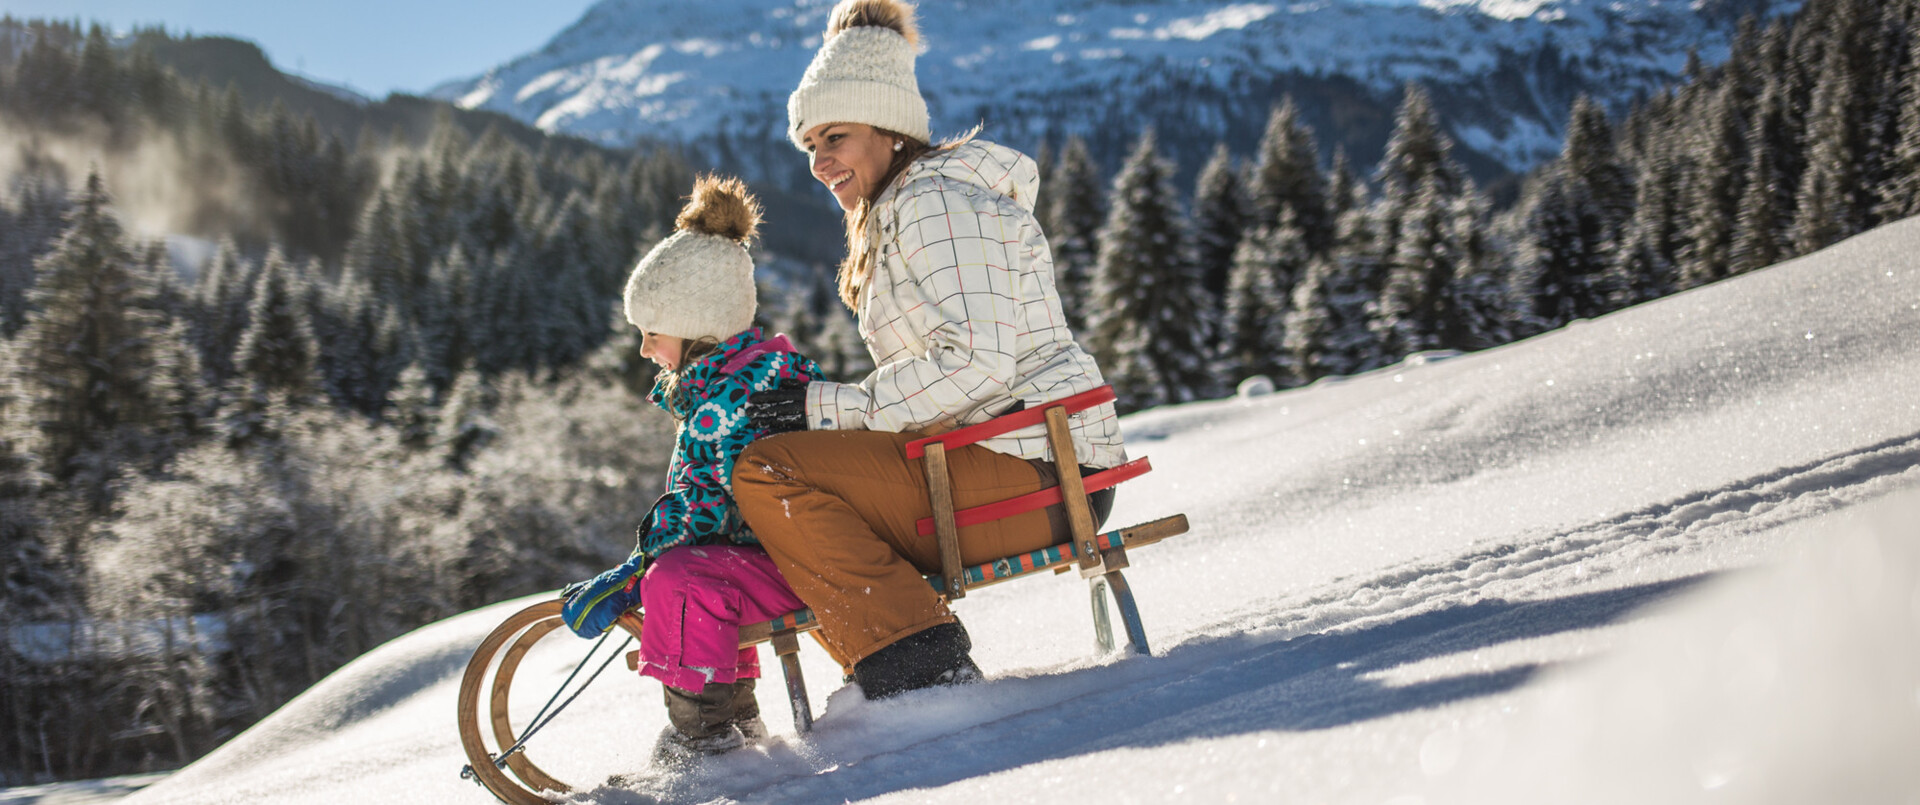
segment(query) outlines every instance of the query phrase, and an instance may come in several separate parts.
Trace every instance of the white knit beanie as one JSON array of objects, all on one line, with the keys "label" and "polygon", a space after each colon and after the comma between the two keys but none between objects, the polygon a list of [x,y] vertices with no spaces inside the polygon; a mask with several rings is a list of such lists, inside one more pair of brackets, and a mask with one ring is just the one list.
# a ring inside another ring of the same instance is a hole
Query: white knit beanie
[{"label": "white knit beanie", "polygon": [[923,143],[931,141],[929,111],[918,87],[914,66],[918,36],[913,6],[901,0],[842,0],[833,10],[824,42],[789,100],[789,135],[796,147],[805,150],[801,139],[809,130],[824,123],[862,123],[912,137]]},{"label": "white knit beanie", "polygon": [[710,338],[720,342],[751,327],[757,303],[753,261],[746,247],[761,220],[761,208],[741,180],[704,176],[696,182],[691,198],[676,220],[676,232],[654,247],[637,265],[626,284],[624,296],[625,314],[631,324],[642,331],[691,340]]}]

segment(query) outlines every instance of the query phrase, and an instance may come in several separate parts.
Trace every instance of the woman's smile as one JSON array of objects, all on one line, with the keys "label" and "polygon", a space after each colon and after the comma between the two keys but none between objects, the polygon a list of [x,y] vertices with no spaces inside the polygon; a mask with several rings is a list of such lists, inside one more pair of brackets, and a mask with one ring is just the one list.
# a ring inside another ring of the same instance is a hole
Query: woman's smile
[{"label": "woman's smile", "polygon": [[802,141],[810,156],[812,173],[836,198],[843,210],[854,210],[864,198],[870,198],[880,177],[885,175],[892,161],[895,139],[872,126],[854,123],[827,123],[813,128],[803,136]]}]

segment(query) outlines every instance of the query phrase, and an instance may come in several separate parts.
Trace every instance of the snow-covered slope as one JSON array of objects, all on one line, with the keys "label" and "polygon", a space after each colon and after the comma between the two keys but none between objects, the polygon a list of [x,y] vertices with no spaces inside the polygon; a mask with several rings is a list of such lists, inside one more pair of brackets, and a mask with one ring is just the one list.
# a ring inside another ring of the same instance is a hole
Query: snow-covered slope
[{"label": "snow-covered slope", "polygon": [[[599,786],[574,800],[611,803],[888,801],[937,803],[1103,801],[1415,803],[1910,802],[1920,787],[1920,561],[1920,262],[1920,218],[1793,262],[1490,351],[1275,394],[1149,411],[1124,420],[1131,452],[1152,456],[1157,471],[1122,488],[1116,522],[1188,512],[1193,533],[1141,551],[1130,571],[1156,656],[1092,656],[1084,587],[1065,576],[989,587],[959,604],[989,682],[872,704],[846,689],[820,651],[802,650],[820,719],[808,739],[793,737],[776,680],[761,693],[775,740],[677,778],[647,772],[647,751],[665,721],[656,684],[612,672],[534,748],[542,765]],[[498,619],[525,602],[509,602],[417,630],[360,659],[206,759],[129,799],[127,803],[484,803],[489,795],[461,779],[453,698],[466,654]],[[565,673],[558,664],[530,666],[521,675]]]},{"label": "snow-covered slope", "polygon": [[[1236,0],[942,0],[919,4],[927,47],[918,70],[939,134],[959,132],[984,119],[997,139],[1029,148],[1050,132],[1091,134],[1125,143],[1147,122],[1159,122],[1163,138],[1209,146],[1218,138],[1254,136],[1280,91],[1293,91],[1331,127],[1321,139],[1384,136],[1380,115],[1356,108],[1390,96],[1407,81],[1421,81],[1437,91],[1445,117],[1466,145],[1520,170],[1556,152],[1570,100],[1584,90],[1621,109],[1638,93],[1654,93],[1678,76],[1692,48],[1714,63],[1727,52],[1729,9],[1766,7],[1750,0],[1355,0],[1244,2]],[[645,134],[721,150],[710,138],[725,133],[728,153],[743,159],[744,144],[780,143],[787,97],[817,47],[832,3],[822,0],[603,0],[543,48],[475,78],[446,84],[434,92],[464,105],[509,113],[547,129],[619,144]],[[1799,6],[1797,0],[1771,3],[1776,12]]]}]

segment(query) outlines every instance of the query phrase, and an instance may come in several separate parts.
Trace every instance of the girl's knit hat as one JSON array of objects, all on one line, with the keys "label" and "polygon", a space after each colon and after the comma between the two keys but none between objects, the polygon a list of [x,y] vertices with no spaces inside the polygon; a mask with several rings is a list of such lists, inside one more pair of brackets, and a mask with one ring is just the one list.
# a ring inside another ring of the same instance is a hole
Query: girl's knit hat
[{"label": "girl's knit hat", "polygon": [[861,123],[912,137],[925,144],[931,137],[928,107],[919,91],[914,66],[918,36],[913,6],[901,0],[842,0],[832,11],[824,42],[789,100],[789,135],[796,147],[804,151],[803,134],[824,123]]},{"label": "girl's knit hat", "polygon": [[762,218],[761,206],[739,179],[704,176],[697,179],[690,199],[676,220],[676,232],[655,246],[638,264],[625,285],[624,300],[627,320],[640,330],[690,340],[709,338],[722,341],[751,327],[757,304],[752,259],[747,248]]}]

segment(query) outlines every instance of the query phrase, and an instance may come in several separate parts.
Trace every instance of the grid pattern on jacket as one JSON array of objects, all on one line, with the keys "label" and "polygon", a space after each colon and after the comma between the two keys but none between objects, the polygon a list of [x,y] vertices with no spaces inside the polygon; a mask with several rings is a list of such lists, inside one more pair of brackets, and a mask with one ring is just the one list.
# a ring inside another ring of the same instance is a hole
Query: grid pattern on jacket
[{"label": "grid pattern on jacket", "polygon": [[[878,201],[876,233],[881,252],[860,299],[858,317],[861,334],[879,369],[859,384],[816,384],[808,408],[819,415],[813,427],[905,431],[975,424],[1007,410],[1018,400],[1032,406],[1104,385],[1095,361],[1071,338],[1055,288],[1050,249],[1028,206],[1038,186],[1033,160],[1004,147],[976,141],[920,162]],[[1074,417],[1074,441],[1081,463],[1105,467],[1125,462],[1115,409],[1107,404]],[[1051,458],[1043,427],[1034,427],[983,442],[989,449],[1026,458]]]}]

